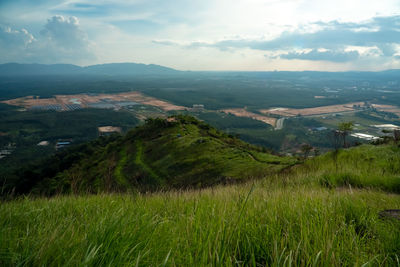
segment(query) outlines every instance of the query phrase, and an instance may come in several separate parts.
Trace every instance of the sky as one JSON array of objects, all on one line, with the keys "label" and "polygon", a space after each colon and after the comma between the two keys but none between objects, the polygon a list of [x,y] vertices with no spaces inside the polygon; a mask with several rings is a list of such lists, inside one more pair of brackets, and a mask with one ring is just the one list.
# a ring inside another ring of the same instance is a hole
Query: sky
[{"label": "sky", "polygon": [[84,66],[88,65],[119,62],[130,62],[161,65],[183,70],[241,70],[245,71],[298,70],[340,71],[355,70],[373,71],[400,68],[400,0],[381,0],[377,1],[355,0],[151,0],[83,0],[0,0],[0,63],[12,62],[53,64],[66,63]]}]

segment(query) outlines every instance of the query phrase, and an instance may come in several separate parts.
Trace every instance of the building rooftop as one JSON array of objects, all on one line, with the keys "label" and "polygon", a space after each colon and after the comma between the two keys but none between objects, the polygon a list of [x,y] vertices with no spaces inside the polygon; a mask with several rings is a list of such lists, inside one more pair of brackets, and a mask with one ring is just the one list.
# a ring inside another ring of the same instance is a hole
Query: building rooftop
[{"label": "building rooftop", "polygon": [[372,135],[361,133],[354,133],[352,134],[351,135],[351,136],[362,139],[370,141],[379,139],[380,138]]},{"label": "building rooftop", "polygon": [[371,125],[374,127],[382,129],[389,129],[391,130],[400,129],[400,126],[399,126],[392,124],[383,124],[379,125]]},{"label": "building rooftop", "polygon": [[98,131],[101,133],[107,133],[118,132],[120,133],[122,131],[120,127],[108,126],[101,126],[103,127],[98,127]]},{"label": "building rooftop", "polygon": [[49,145],[49,142],[47,141],[42,141],[37,144],[39,146],[45,146]]}]

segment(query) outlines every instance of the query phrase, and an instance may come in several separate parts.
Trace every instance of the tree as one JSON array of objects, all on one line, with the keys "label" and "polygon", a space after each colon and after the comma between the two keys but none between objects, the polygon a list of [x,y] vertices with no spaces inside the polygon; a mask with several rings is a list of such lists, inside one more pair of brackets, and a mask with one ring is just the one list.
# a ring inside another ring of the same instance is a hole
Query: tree
[{"label": "tree", "polygon": [[342,138],[343,142],[343,147],[347,147],[346,138],[349,134],[354,128],[354,123],[352,122],[343,122],[338,125],[338,130]]},{"label": "tree", "polygon": [[341,137],[341,132],[338,130],[333,130],[330,135],[332,143],[333,148],[334,146],[335,151],[337,151],[340,147],[341,139],[340,141]]},{"label": "tree", "polygon": [[332,141],[333,147],[334,145],[334,150],[332,154],[333,160],[335,164],[335,169],[337,173],[338,170],[338,157],[341,140],[340,139],[344,140],[343,141],[343,147],[347,146],[346,142],[346,138],[349,133],[353,130],[354,124],[353,122],[343,122],[338,125],[338,129],[337,130],[333,130],[331,135]]},{"label": "tree", "polygon": [[394,140],[396,143],[400,141],[400,130],[396,129],[393,131],[394,139]]},{"label": "tree", "polygon": [[303,154],[304,159],[308,158],[308,156],[310,152],[313,148],[312,146],[306,143],[301,146],[301,150]]},{"label": "tree", "polygon": [[332,154],[333,160],[335,164],[335,169],[337,173],[338,167],[338,162],[337,162],[339,151],[340,142],[341,132],[338,130],[333,130],[332,133],[332,141],[334,148],[334,150]]}]

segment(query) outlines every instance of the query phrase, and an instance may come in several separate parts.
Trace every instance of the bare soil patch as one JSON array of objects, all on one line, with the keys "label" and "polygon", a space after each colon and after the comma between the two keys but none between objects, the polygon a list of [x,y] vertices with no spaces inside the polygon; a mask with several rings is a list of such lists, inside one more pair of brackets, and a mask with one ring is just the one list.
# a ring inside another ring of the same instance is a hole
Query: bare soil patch
[{"label": "bare soil patch", "polygon": [[324,106],[312,108],[297,109],[287,108],[281,108],[261,109],[260,111],[261,113],[278,115],[288,117],[298,116],[299,115],[304,116],[317,115],[344,112],[357,110],[355,109],[359,107],[364,107],[364,102],[355,102],[353,103],[334,105]]},{"label": "bare soil patch", "polygon": [[275,118],[269,117],[254,113],[250,112],[243,108],[233,108],[231,109],[226,109],[222,110],[222,112],[240,117],[246,117],[261,121],[274,127],[275,127],[277,119]]},{"label": "bare soil patch", "polygon": [[400,117],[400,108],[396,106],[391,105],[377,104],[372,104],[372,105],[376,110],[380,111],[393,113]]},{"label": "bare soil patch", "polygon": [[26,96],[28,97],[23,97],[15,99],[3,101],[1,102],[10,105],[18,106],[22,106],[26,108],[30,108],[34,106],[43,106],[59,104],[55,98],[38,98],[34,96]]},{"label": "bare soil patch", "polygon": [[160,108],[165,111],[178,110],[183,110],[187,109],[186,107],[175,105],[166,101],[161,100],[153,97],[146,96],[139,92],[124,92],[126,93],[110,94],[88,94],[66,95],[56,95],[52,98],[38,98],[33,96],[29,96],[10,100],[2,101],[2,103],[17,106],[22,106],[26,108],[30,108],[37,106],[61,105],[62,110],[68,110],[67,105],[71,105],[73,104],[81,106],[83,108],[87,108],[90,104],[99,103],[113,103],[129,101],[135,102],[141,104],[153,106]]}]

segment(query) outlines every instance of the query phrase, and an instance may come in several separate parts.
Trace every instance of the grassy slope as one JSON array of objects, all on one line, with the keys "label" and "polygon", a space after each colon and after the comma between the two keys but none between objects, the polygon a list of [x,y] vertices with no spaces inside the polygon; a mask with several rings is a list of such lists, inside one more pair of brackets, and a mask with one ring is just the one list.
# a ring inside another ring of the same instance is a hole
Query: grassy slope
[{"label": "grassy slope", "polygon": [[[296,170],[302,175],[308,175],[308,180],[312,181],[324,186],[328,187],[347,186],[361,188],[373,188],[394,193],[400,193],[400,146],[391,144],[377,146],[369,145],[364,145],[346,150],[340,150],[336,156],[334,152],[328,153],[307,162]],[[308,173],[312,173],[311,177]]]},{"label": "grassy slope", "polygon": [[269,174],[277,172],[296,163],[295,159],[272,155],[219,131],[214,128],[191,117],[179,116],[176,122],[168,122],[162,119],[155,119],[106,145],[93,147],[94,152],[82,158],[71,167],[53,177],[49,177],[34,187],[36,191],[51,193],[58,192],[75,192],[126,191],[134,188],[144,191],[157,189],[197,187],[198,188],[223,183],[230,183],[245,180],[251,178],[259,178]]},{"label": "grassy slope", "polygon": [[[0,265],[86,265],[92,266],[105,265],[171,266],[240,265],[271,265],[278,266],[301,265],[326,266],[360,266],[364,264],[394,266],[400,264],[400,221],[379,218],[378,212],[385,209],[400,209],[400,196],[384,191],[396,191],[396,185],[382,187],[386,180],[400,173],[392,167],[397,165],[399,147],[387,146],[363,146],[340,152],[338,158],[340,168],[336,169],[332,156],[328,154],[311,160],[289,173],[273,175],[252,184],[221,186],[198,191],[172,192],[143,195],[134,194],[83,196],[79,197],[67,196],[48,199],[36,199],[24,198],[0,205]],[[343,173],[359,177],[357,189],[350,180],[346,183],[327,183],[324,176],[339,177]],[[370,183],[370,177],[380,173],[378,183]]]}]

